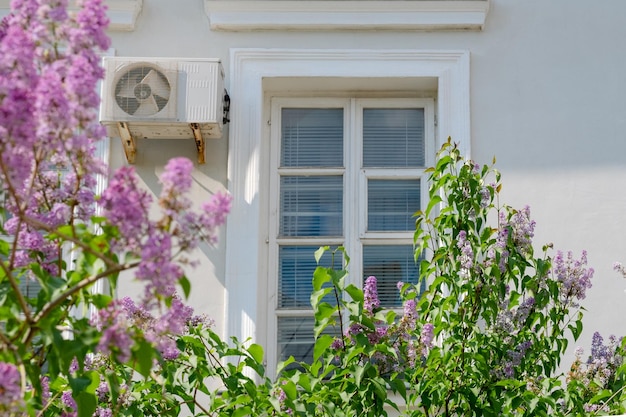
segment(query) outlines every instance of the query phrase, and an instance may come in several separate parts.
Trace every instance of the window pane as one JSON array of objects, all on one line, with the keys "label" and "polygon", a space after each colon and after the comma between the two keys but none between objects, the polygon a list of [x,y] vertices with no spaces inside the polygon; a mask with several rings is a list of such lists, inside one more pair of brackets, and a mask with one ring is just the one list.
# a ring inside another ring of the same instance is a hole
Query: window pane
[{"label": "window pane", "polygon": [[280,162],[282,167],[339,167],[343,166],[343,109],[289,108],[283,108],[281,122],[281,155]]},{"label": "window pane", "polygon": [[310,177],[292,176],[283,176],[280,180],[280,235],[298,237],[307,236],[311,237],[320,236],[341,236],[343,229],[342,217],[343,207],[343,178],[339,176],[314,176]]},{"label": "window pane", "polygon": [[420,209],[420,180],[374,180],[368,180],[368,231],[410,231],[415,229],[415,221],[412,217],[414,213]]},{"label": "window pane", "polygon": [[[312,363],[313,356],[314,338],[313,332],[314,324],[314,317],[278,317],[278,341],[279,361],[283,361],[292,356],[298,361],[303,361],[308,363]],[[322,333],[338,336],[340,332],[338,328],[329,327]]]},{"label": "window pane", "polygon": [[[317,266],[314,255],[319,246],[280,246],[279,251],[278,292],[278,308],[311,308],[310,297],[313,290],[312,284],[313,274]],[[331,267],[332,255],[330,252],[325,252],[320,261],[320,265]],[[341,268],[343,262],[341,257],[335,260],[335,268]],[[335,304],[334,296],[327,296],[324,301]]]},{"label": "window pane", "polygon": [[[380,303],[384,307],[397,307],[401,305],[401,301],[397,285],[399,281],[416,284],[419,278],[419,268],[414,259],[413,247],[410,245],[371,245],[363,247],[363,266],[364,280],[371,275],[377,277],[377,286]],[[424,290],[423,283],[420,291]]]},{"label": "window pane", "polygon": [[425,163],[424,128],[424,109],[363,109],[363,167],[423,167]]}]

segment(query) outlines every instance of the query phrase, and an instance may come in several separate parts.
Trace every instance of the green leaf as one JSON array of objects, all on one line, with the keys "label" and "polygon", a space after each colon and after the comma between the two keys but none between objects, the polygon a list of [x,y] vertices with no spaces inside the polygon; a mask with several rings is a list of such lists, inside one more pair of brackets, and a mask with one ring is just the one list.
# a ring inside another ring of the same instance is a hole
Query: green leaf
[{"label": "green leaf", "polygon": [[234,410],[233,411],[231,415],[233,417],[247,417],[251,416],[252,413],[252,409],[248,406],[243,406],[245,407],[238,408]]},{"label": "green leaf", "polygon": [[295,362],[295,360],[293,356],[291,356],[284,361],[279,362],[277,366],[277,374],[279,374],[288,366]]},{"label": "green leaf", "polygon": [[313,290],[316,291],[320,290],[324,284],[331,281],[331,275],[329,270],[330,269],[318,266],[314,271],[312,285],[313,283]]},{"label": "green leaf", "polygon": [[262,346],[257,344],[251,344],[248,348],[247,350],[255,361],[259,363],[262,363],[264,354]]},{"label": "green leaf", "polygon": [[317,263],[319,263],[321,258],[326,251],[330,250],[330,247],[328,246],[323,246],[321,247],[315,251],[314,256]]},{"label": "green leaf", "polygon": [[315,342],[313,356],[313,360],[316,361],[325,353],[333,342],[335,338],[329,335],[323,335],[319,336]]},{"label": "green leaf", "polygon": [[429,216],[433,208],[438,204],[442,202],[442,198],[440,196],[436,195],[432,197],[429,202],[427,208],[425,212],[427,217],[428,216]]},{"label": "green leaf", "polygon": [[364,300],[364,296],[363,291],[359,288],[352,284],[349,284],[345,289],[345,290],[355,302],[360,302]]},{"label": "green leaf", "polygon": [[133,349],[133,357],[132,362],[134,359],[135,366],[135,370],[145,377],[149,377],[152,367],[153,363],[153,359],[155,355],[155,351],[153,347],[148,341],[142,340],[136,345],[136,349]]},{"label": "green leaf", "polygon": [[84,392],[80,392],[78,395],[74,396],[77,406],[78,417],[92,417],[96,410],[97,404],[97,399],[95,394]]},{"label": "green leaf", "polygon": [[189,296],[191,291],[191,284],[189,280],[186,276],[182,276],[179,280],[178,282],[180,285],[183,291],[186,300]]}]

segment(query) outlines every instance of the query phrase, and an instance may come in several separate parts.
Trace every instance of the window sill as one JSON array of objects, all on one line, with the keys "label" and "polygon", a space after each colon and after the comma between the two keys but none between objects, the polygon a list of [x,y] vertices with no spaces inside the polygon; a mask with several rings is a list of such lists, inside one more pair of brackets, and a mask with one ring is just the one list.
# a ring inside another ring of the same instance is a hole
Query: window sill
[{"label": "window sill", "polygon": [[[142,9],[143,4],[143,0],[105,0],[105,3],[108,7],[107,14],[110,20],[109,31],[133,31],[135,28],[137,19]],[[10,10],[10,0],[0,0],[0,19],[9,14]]]},{"label": "window sill", "polygon": [[470,30],[477,31],[483,29],[491,0],[367,0],[322,0],[310,1],[286,0],[204,0],[205,10],[210,22],[210,30],[221,31],[285,30],[315,31],[330,30],[408,30],[423,31],[452,30]]}]

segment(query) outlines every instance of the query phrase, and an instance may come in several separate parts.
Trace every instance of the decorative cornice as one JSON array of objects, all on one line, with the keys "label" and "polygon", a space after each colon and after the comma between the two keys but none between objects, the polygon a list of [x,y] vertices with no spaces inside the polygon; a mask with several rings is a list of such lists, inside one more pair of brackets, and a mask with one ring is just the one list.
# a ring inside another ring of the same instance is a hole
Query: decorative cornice
[{"label": "decorative cornice", "polygon": [[143,5],[143,0],[104,0],[108,8],[107,14],[110,20],[109,31],[134,31],[138,17],[141,12]]},{"label": "decorative cornice", "polygon": [[290,30],[314,31],[319,30],[420,30],[424,31],[445,30],[482,30],[489,10],[490,0],[324,0],[307,1],[286,0],[203,0],[212,31]]},{"label": "decorative cornice", "polygon": [[[109,31],[133,31],[135,28],[137,19],[142,9],[143,4],[143,0],[105,0],[105,4],[108,6],[107,15],[110,21]],[[11,0],[0,0],[0,18],[6,16],[10,11],[10,4]]]}]

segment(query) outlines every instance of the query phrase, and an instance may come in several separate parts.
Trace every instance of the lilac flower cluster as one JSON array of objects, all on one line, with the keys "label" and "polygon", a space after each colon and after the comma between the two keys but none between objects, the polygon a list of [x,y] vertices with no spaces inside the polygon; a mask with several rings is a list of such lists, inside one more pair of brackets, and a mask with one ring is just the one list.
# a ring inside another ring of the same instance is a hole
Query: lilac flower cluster
[{"label": "lilac flower cluster", "polygon": [[175,338],[187,331],[188,326],[201,323],[207,323],[203,318],[193,315],[193,309],[182,302],[179,297],[174,296],[171,301],[171,306],[164,314],[156,316],[142,306],[136,304],[130,297],[125,297],[119,301],[131,328],[142,330],[146,339],[153,344],[160,352],[164,359],[173,359],[177,358],[180,352],[175,343]]},{"label": "lilac flower cluster", "polygon": [[5,232],[14,236],[17,250],[13,267],[20,267],[36,261],[53,273],[59,256],[54,243],[43,238],[42,224],[52,228],[71,222],[75,219],[87,219],[93,212],[93,190],[97,175],[106,173],[106,167],[94,156],[95,142],[103,137],[103,130],[97,120],[96,109],[99,99],[96,87],[103,74],[97,49],[106,50],[110,44],[105,32],[108,22],[102,0],[87,0],[78,2],[79,10],[73,16],[66,13],[67,1],[14,0],[11,5],[13,12],[3,19],[0,31],[0,178],[6,198],[6,208],[13,216],[4,224]]},{"label": "lilac flower cluster", "polygon": [[576,300],[583,300],[586,296],[586,290],[592,287],[591,279],[594,273],[594,269],[587,266],[587,252],[583,251],[580,259],[574,259],[570,250],[565,257],[562,251],[558,251],[554,261],[552,272],[555,278],[560,284],[560,297],[563,303],[567,305],[577,306]]},{"label": "lilac flower cluster", "polygon": [[377,308],[381,305],[378,297],[377,286],[377,280],[375,276],[370,276],[365,280],[364,291],[364,309],[366,313],[372,314],[375,308]]},{"label": "lilac flower cluster", "polygon": [[72,411],[64,411],[62,415],[64,417],[77,417],[77,404],[72,395],[72,392],[68,390],[63,392],[61,396],[61,402],[66,408]]},{"label": "lilac flower cluster", "polygon": [[159,299],[171,297],[174,293],[176,285],[185,272],[175,258],[177,254],[194,250],[202,239],[211,243],[216,241],[217,228],[223,224],[230,209],[231,198],[228,194],[217,193],[196,212],[191,209],[191,202],[186,194],[191,189],[193,164],[187,158],[174,158],[168,162],[160,179],[163,187],[158,203],[163,210],[163,218],[151,221],[149,214],[153,200],[146,190],[142,189],[132,167],[125,167],[117,171],[100,201],[104,214],[110,223],[118,228],[119,236],[112,244],[115,249],[124,250],[136,256],[140,260],[136,272],[136,279],[146,284],[142,305],[151,309]]},{"label": "lilac flower cluster", "polygon": [[463,279],[468,279],[474,263],[474,253],[471,244],[467,239],[467,233],[463,230],[459,232],[457,239],[457,246],[461,251],[461,252],[457,260],[460,264],[459,272],[459,276]]},{"label": "lilac flower cluster", "polygon": [[[427,355],[434,342],[434,326],[430,323],[424,323],[419,329],[416,299],[405,300],[403,307],[403,313],[400,319],[389,325],[374,317],[380,306],[377,290],[377,279],[372,275],[365,280],[364,289],[363,313],[374,325],[373,329],[357,321],[351,322],[342,338],[336,338],[331,345],[331,349],[338,350],[344,349],[346,345],[356,345],[356,336],[360,334],[366,336],[370,345],[383,344],[393,347],[396,353],[395,355],[378,351],[369,359],[379,366],[379,372],[383,373],[393,370],[401,370],[401,366],[414,367],[419,359]],[[399,290],[403,291],[405,284],[400,281],[397,285]],[[399,361],[398,358],[406,358],[406,361]]]},{"label": "lilac flower cluster", "polygon": [[519,344],[513,349],[507,351],[507,358],[502,364],[501,369],[498,370],[497,373],[500,377],[509,379],[515,377],[515,369],[520,365],[528,350],[532,345],[531,341],[526,341]]},{"label": "lilac flower cluster", "polygon": [[96,350],[104,354],[115,354],[117,358],[120,362],[127,362],[130,358],[130,352],[133,342],[129,330],[129,324],[125,315],[119,307],[121,303],[115,299],[108,307],[99,310],[96,317],[92,319],[92,323],[102,334]]},{"label": "lilac flower cluster", "polygon": [[22,402],[21,380],[19,371],[15,365],[8,363],[0,362],[0,410],[9,413],[16,412],[21,408]]},{"label": "lilac flower cluster", "polygon": [[[575,352],[575,360],[567,376],[568,381],[576,380],[582,383],[585,388],[587,399],[590,399],[603,389],[608,389],[619,367],[623,364],[624,360],[623,352],[620,348],[621,340],[611,334],[607,344],[604,343],[604,339],[599,332],[594,332],[592,339],[591,350],[590,354],[585,360],[583,357],[584,353],[584,349],[578,347]],[[608,411],[604,404],[585,404],[585,410],[589,412],[602,411]]]}]

